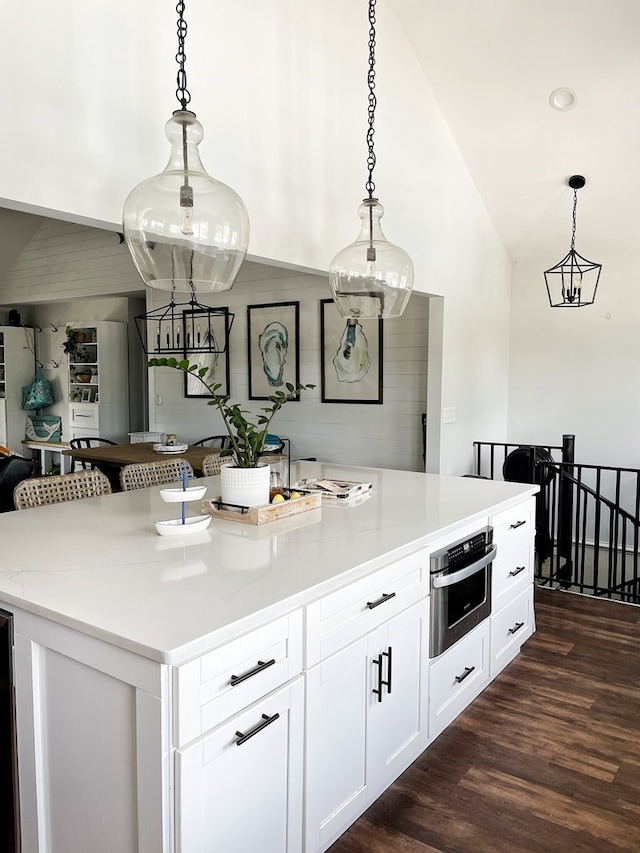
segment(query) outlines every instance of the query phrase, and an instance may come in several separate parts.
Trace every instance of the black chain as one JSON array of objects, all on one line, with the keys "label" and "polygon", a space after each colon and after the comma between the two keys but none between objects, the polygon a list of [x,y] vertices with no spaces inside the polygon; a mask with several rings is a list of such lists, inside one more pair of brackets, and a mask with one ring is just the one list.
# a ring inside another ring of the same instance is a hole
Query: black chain
[{"label": "black chain", "polygon": [[573,252],[575,245],[576,223],[577,197],[577,189],[574,188],[573,192],[574,194],[573,208],[572,219],[572,224],[571,249]]},{"label": "black chain", "polygon": [[178,42],[178,51],[176,55],[176,61],[179,66],[177,77],[177,85],[176,96],[181,106],[181,110],[186,110],[187,106],[191,99],[191,95],[187,87],[187,77],[185,67],[186,58],[185,47],[185,40],[187,33],[187,24],[184,18],[185,4],[183,0],[179,0],[176,7],[176,11],[178,14],[177,30]]},{"label": "black chain", "polygon": [[367,137],[368,154],[367,158],[368,176],[365,187],[370,199],[372,198],[375,190],[375,185],[373,181],[373,171],[376,164],[376,158],[374,150],[374,125],[377,100],[375,93],[375,56],[376,36],[375,25],[376,21],[375,12],[376,0],[369,0],[369,10],[368,14],[370,27],[369,32],[369,67],[367,80],[369,89],[368,104],[368,124]]}]

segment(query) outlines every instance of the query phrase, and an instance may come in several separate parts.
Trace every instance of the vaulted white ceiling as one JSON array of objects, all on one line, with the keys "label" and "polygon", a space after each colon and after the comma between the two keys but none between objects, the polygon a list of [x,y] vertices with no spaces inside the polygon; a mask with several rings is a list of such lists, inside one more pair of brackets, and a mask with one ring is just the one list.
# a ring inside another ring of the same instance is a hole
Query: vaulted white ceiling
[{"label": "vaulted white ceiling", "polygon": [[[569,247],[573,194],[565,183],[571,174],[584,174],[588,184],[578,192],[577,249],[586,257],[605,263],[619,253],[634,251],[640,226],[640,176],[637,163],[640,146],[640,0],[384,0],[401,21],[498,232],[513,261],[536,260],[543,269],[558,261]],[[549,94],[558,87],[568,87],[578,92],[578,106],[567,112],[555,111],[549,104]]]},{"label": "vaulted white ceiling", "polygon": [[[633,253],[640,225],[640,180],[637,163],[640,146],[640,0],[382,0],[399,18],[497,230],[513,262],[539,262],[541,270],[557,262],[570,246],[572,192],[565,183],[571,174],[584,174],[588,185],[578,193],[577,249],[589,258],[605,264],[624,252]],[[37,218],[5,211],[0,222],[0,274],[13,263],[16,248],[26,243],[37,226]],[[566,86],[578,92],[578,106],[567,112],[555,111],[548,102],[551,91]],[[379,55],[378,74],[384,74],[383,55]]]}]

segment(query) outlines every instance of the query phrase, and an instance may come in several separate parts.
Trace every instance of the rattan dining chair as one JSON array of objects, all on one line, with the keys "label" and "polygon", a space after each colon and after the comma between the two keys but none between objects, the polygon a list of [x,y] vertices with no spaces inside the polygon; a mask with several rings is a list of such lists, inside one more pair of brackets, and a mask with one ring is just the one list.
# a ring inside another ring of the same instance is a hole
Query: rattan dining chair
[{"label": "rattan dining chair", "polygon": [[194,478],[194,472],[192,466],[187,460],[174,458],[160,460],[156,462],[128,464],[123,467],[120,473],[120,483],[123,491],[134,490],[149,487],[155,485],[162,485],[182,479],[184,472],[190,478]]},{"label": "rattan dining chair", "polygon": [[21,510],[51,504],[97,496],[111,494],[112,490],[108,478],[101,472],[97,470],[84,470],[60,475],[31,478],[24,480],[15,487],[13,495],[15,508]]},{"label": "rattan dining chair", "polygon": [[237,460],[235,454],[223,457],[218,453],[205,456],[202,462],[202,471],[204,476],[212,476],[220,474],[221,465],[232,464],[236,464]]}]

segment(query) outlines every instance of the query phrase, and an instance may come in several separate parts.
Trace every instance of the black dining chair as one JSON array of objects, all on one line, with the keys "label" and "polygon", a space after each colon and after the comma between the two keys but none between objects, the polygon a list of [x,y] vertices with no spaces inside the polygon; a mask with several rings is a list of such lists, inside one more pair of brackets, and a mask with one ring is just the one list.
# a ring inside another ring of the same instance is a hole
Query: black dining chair
[{"label": "black dining chair", "polygon": [[[69,440],[69,444],[70,448],[79,450],[85,448],[97,447],[107,445],[115,446],[117,443],[111,440],[97,437],[80,437]],[[75,460],[75,465],[79,465],[84,470],[91,470],[95,469],[96,465],[90,462],[81,460]]]},{"label": "black dining chair", "polygon": [[227,449],[231,447],[231,441],[228,435],[219,435],[215,436],[211,436],[191,443],[191,446],[213,447],[214,448]]}]

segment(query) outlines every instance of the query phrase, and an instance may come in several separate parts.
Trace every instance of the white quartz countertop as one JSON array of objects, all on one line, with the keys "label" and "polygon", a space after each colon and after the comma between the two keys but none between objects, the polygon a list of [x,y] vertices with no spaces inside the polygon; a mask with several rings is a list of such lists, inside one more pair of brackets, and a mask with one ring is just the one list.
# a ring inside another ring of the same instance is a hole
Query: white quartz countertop
[{"label": "white quartz countertop", "polygon": [[[15,512],[0,514],[0,604],[26,610],[160,662],[178,663],[340,586],[376,568],[441,538],[465,521],[483,523],[489,514],[505,509],[537,491],[537,486],[322,463],[292,464],[292,479],[316,476],[373,482],[373,490],[362,499],[339,503],[324,501],[321,508],[256,527],[214,518],[206,531],[183,537],[159,537],[152,522],[178,517],[181,505],[162,502],[158,487]],[[219,477],[198,480],[208,485],[207,498],[219,495]],[[199,503],[187,504],[189,516],[199,513]]]}]

